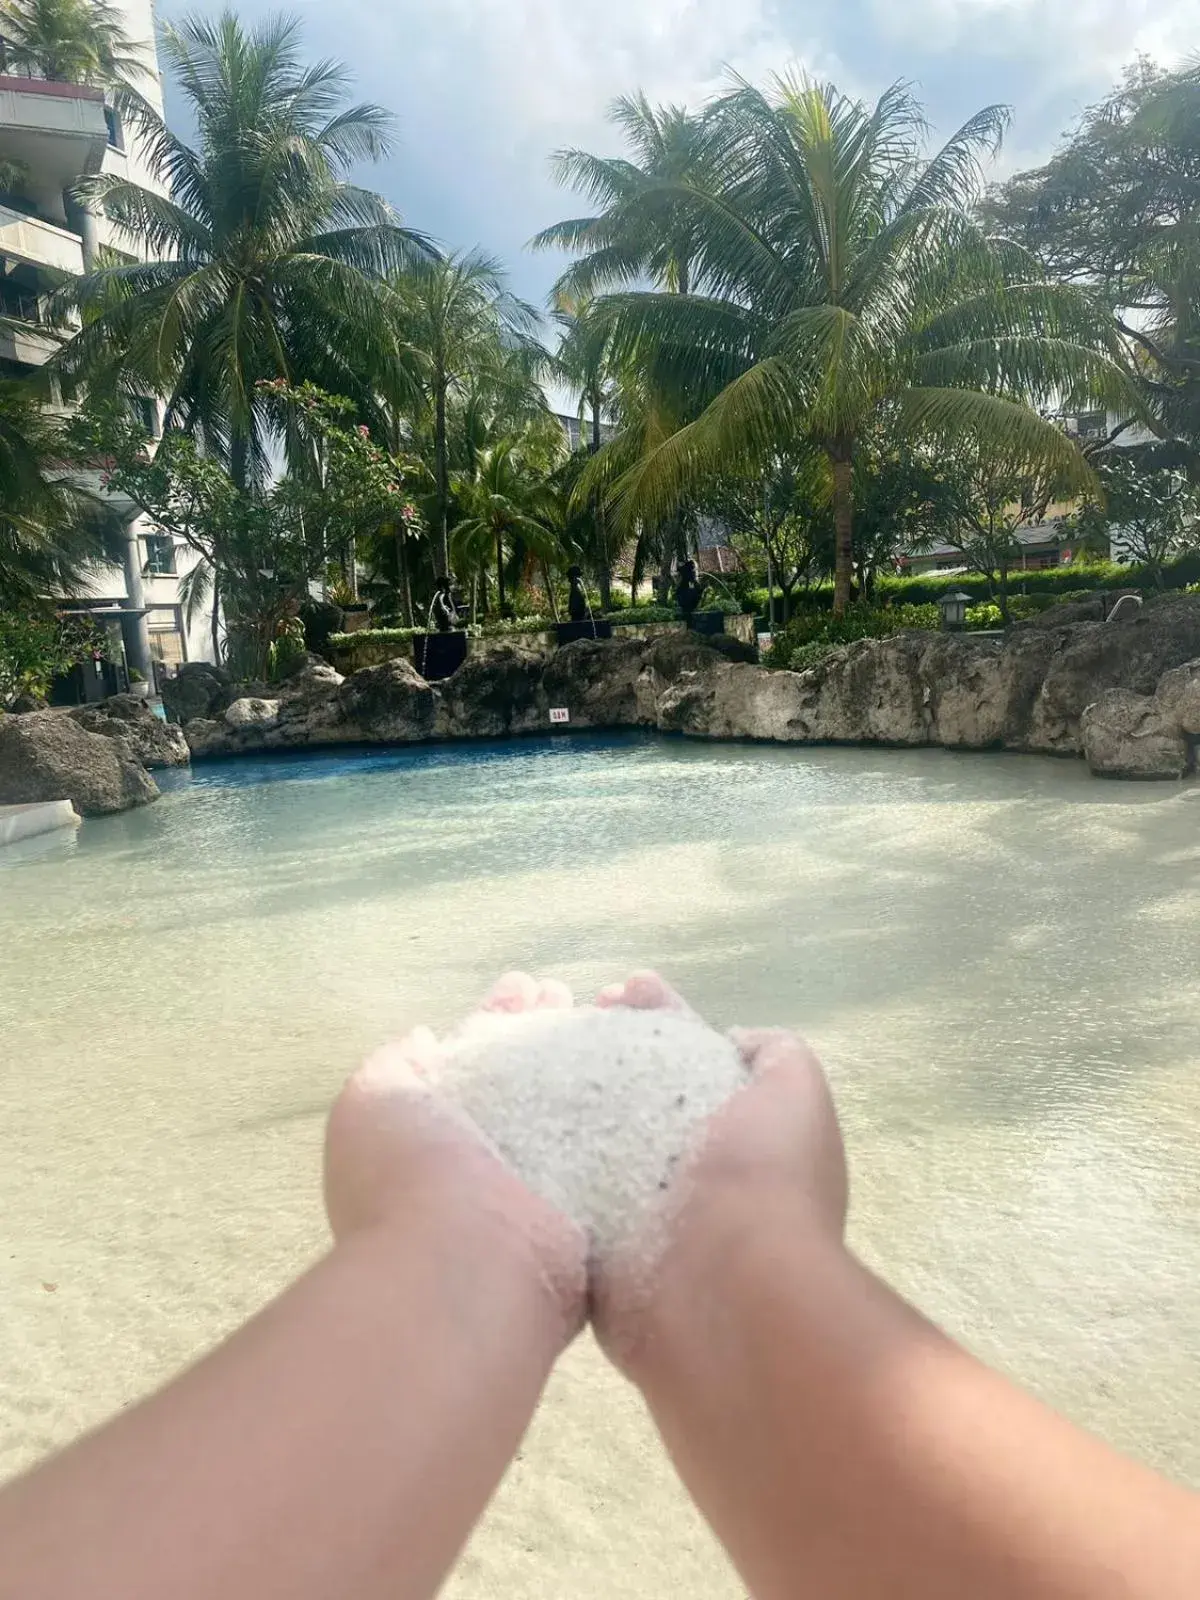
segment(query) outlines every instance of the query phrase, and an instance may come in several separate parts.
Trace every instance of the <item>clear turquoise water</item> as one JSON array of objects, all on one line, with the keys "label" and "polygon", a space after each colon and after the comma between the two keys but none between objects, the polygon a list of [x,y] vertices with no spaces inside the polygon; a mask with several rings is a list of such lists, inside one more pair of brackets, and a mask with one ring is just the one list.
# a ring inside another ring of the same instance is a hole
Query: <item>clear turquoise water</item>
[{"label": "clear turquoise water", "polygon": [[807,1030],[830,1061],[855,1173],[854,1238],[866,1255],[973,1347],[1120,1444],[1200,1485],[1200,790],[1097,783],[1076,763],[922,752],[810,751],[574,736],[567,741],[297,757],[201,767],[150,809],[85,824],[77,838],[34,842],[0,857],[0,1212],[9,1248],[0,1253],[0,1370],[17,1374],[0,1398],[0,1467],[28,1459],[166,1372],[257,1303],[321,1244],[316,1174],[322,1108],[363,1050],[415,1020],[448,1023],[505,967],[559,973],[585,993],[636,965],[658,965],[716,1022],[781,1022]]}]

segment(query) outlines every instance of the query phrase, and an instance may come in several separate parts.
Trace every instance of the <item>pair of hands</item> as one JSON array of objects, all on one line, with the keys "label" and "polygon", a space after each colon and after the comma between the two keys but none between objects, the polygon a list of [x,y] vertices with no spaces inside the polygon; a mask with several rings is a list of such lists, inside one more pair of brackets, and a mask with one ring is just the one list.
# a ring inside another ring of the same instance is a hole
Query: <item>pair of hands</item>
[{"label": "pair of hands", "polygon": [[[799,1038],[783,1030],[734,1030],[732,1036],[746,1063],[748,1084],[715,1115],[700,1154],[663,1199],[675,1218],[652,1281],[647,1281],[637,1240],[619,1258],[591,1259],[583,1231],[533,1192],[465,1124],[440,1110],[435,1096],[414,1092],[422,1078],[435,1072],[441,1047],[431,1030],[420,1028],[377,1053],[348,1083],[331,1113],[326,1142],[326,1203],[335,1238],[428,1225],[493,1235],[497,1247],[516,1251],[562,1317],[565,1343],[591,1314],[602,1343],[617,1363],[629,1371],[652,1323],[656,1293],[670,1275],[700,1269],[708,1247],[721,1239],[730,1218],[754,1217],[754,1195],[786,1202],[798,1225],[840,1240],[846,1220],[847,1184],[842,1138],[827,1083],[819,1061]],[[485,1013],[570,1008],[575,1002],[566,986],[516,973],[501,979],[481,1005]],[[687,1010],[685,1001],[654,973],[641,973],[597,996],[598,1006]]]}]

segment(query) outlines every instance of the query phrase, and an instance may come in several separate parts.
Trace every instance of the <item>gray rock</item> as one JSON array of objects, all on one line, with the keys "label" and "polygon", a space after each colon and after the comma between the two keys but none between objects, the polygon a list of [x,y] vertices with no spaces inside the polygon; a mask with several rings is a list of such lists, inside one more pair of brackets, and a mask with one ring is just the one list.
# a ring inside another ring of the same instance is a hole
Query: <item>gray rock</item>
[{"label": "gray rock", "polygon": [[1200,659],[1167,672],[1160,680],[1156,692],[1155,699],[1165,718],[1184,734],[1193,738],[1200,737]]},{"label": "gray rock", "polygon": [[[398,659],[359,671],[343,682],[328,699],[317,702],[316,726],[327,728],[338,726],[344,728],[343,739],[363,738],[373,742],[404,743],[427,739],[433,734],[436,712],[434,692],[409,661]],[[337,717],[331,716],[336,706]]]},{"label": "gray rock", "polygon": [[1081,723],[1084,753],[1092,773],[1103,776],[1138,779],[1179,779],[1187,773],[1191,764],[1189,741],[1165,715],[1155,699],[1124,688],[1108,690],[1083,712]]},{"label": "gray rock", "polygon": [[68,799],[83,816],[119,812],[158,798],[159,790],[144,768],[128,756],[128,747],[123,740],[89,732],[64,711],[50,710],[17,716],[0,715],[0,804],[17,804]]},{"label": "gray rock", "polygon": [[182,665],[174,676],[166,680],[162,686],[162,701],[169,717],[179,724],[185,724],[190,720],[209,716],[222,692],[231,682],[230,675],[223,669],[206,662],[190,662]]},{"label": "gray rock", "polygon": [[[570,712],[571,726],[579,728],[603,728],[635,726],[646,720],[646,713],[639,701],[638,684],[649,653],[656,650],[658,642],[620,640],[608,641],[582,640],[556,651],[546,663],[541,677],[546,709],[565,708]],[[721,659],[700,646],[703,658],[717,664]]]},{"label": "gray rock", "polygon": [[223,719],[228,727],[237,731],[251,730],[265,732],[276,727],[279,720],[280,701],[276,699],[248,698],[237,699],[224,710]]},{"label": "gray rock", "polygon": [[145,701],[132,695],[120,694],[90,705],[73,707],[67,713],[78,725],[92,733],[124,741],[128,749],[129,759],[149,769],[185,766],[190,759],[189,745],[181,728],[167,723],[153,713]]},{"label": "gray rock", "polygon": [[518,646],[514,648],[494,648],[482,657],[470,656],[452,676],[437,685],[436,731],[439,737],[498,737],[548,726],[548,706],[541,686],[547,660],[541,655]]},{"label": "gray rock", "polygon": [[1111,688],[1125,688],[1142,695],[1153,695],[1164,672],[1200,657],[1200,597],[1177,596],[1150,605],[1129,620],[1114,624],[1085,625],[1048,636],[1058,640],[1058,647],[1048,665],[1023,748],[1048,753],[1078,753],[1082,747],[1080,722],[1084,710]]}]

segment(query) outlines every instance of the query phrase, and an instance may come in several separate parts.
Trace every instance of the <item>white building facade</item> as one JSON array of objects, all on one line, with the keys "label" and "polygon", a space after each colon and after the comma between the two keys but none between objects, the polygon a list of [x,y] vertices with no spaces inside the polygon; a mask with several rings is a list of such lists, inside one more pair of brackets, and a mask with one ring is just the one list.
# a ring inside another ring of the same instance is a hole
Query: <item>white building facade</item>
[{"label": "white building facade", "polygon": [[[48,298],[66,277],[92,269],[102,248],[136,258],[136,245],[107,220],[83,207],[71,193],[81,177],[99,172],[116,173],[148,188],[162,188],[104,90],[13,72],[0,43],[0,165],[9,180],[0,193],[0,358],[0,374],[20,377],[46,362],[59,343],[48,319]],[[151,683],[160,667],[170,668],[185,660],[212,657],[207,624],[201,617],[189,631],[179,597],[180,580],[195,556],[126,508],[123,564],[97,572],[79,602],[101,618],[118,616],[127,664]],[[136,82],[137,90],[162,114],[163,102],[150,0],[120,0],[126,31],[141,48],[145,71]],[[153,435],[158,433],[163,408],[153,396],[130,398]]]}]

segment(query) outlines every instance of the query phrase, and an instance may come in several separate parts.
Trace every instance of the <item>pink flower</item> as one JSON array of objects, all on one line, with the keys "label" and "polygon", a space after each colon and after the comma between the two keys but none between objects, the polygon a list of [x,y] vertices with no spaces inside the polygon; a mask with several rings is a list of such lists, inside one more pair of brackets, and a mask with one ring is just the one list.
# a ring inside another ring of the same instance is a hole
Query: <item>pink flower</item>
[{"label": "pink flower", "polygon": [[369,428],[365,425],[359,424],[357,430],[358,434],[363,438],[369,438],[370,434]]}]

